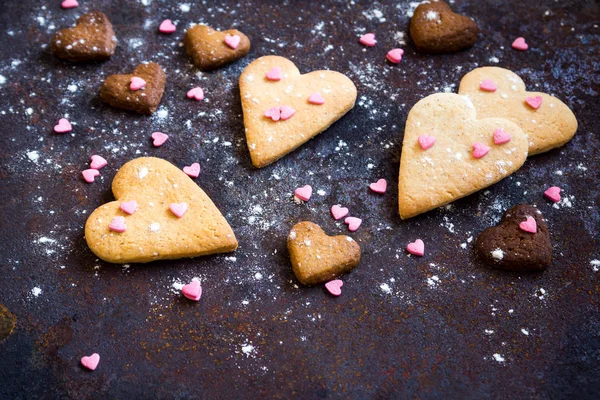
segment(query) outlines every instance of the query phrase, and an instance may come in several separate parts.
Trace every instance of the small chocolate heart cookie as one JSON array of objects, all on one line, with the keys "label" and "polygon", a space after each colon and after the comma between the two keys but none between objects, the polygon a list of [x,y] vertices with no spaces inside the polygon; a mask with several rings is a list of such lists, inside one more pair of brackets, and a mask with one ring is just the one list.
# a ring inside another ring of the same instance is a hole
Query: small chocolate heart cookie
[{"label": "small chocolate heart cookie", "polygon": [[194,64],[201,70],[205,71],[212,70],[232,62],[248,54],[250,47],[250,41],[248,37],[238,30],[233,29],[222,32],[215,30],[208,26],[204,25],[195,25],[187,30],[184,39],[184,43],[187,53],[192,59]]},{"label": "small chocolate heart cookie", "polygon": [[108,59],[114,54],[117,42],[112,25],[105,14],[99,11],[95,11],[90,13],[82,15],[77,21],[75,27],[63,29],[57,32],[52,38],[51,45],[52,52],[59,58],[70,61],[76,62],[81,61],[104,60]]},{"label": "small chocolate heart cookie", "polygon": [[423,2],[416,9],[410,23],[410,35],[418,51],[426,53],[451,53],[472,47],[476,41],[479,30],[477,25],[473,19],[454,13],[450,7],[445,2],[436,0],[431,2]]},{"label": "small chocolate heart cookie", "polygon": [[360,261],[360,247],[351,237],[342,235],[330,237],[317,225],[311,222],[305,221],[295,225],[289,233],[287,243],[294,274],[303,285],[313,285],[326,282],[354,269]]},{"label": "small chocolate heart cookie", "polygon": [[152,114],[157,108],[160,102],[165,88],[166,76],[162,68],[156,63],[139,64],[134,70],[132,74],[121,74],[111,75],[106,78],[100,90],[100,99],[112,106],[117,108],[134,111],[141,114]]},{"label": "small chocolate heart cookie", "polygon": [[527,272],[543,271],[551,264],[552,254],[552,248],[549,230],[541,212],[533,206],[525,204],[515,206],[506,212],[499,225],[484,230],[477,239],[475,247],[480,257],[489,265],[493,267],[512,271]]}]

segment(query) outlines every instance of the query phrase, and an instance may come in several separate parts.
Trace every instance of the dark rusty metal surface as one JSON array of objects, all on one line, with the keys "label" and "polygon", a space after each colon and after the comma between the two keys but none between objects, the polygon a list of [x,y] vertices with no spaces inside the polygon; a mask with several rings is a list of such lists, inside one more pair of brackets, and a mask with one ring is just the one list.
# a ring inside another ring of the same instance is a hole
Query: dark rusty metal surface
[{"label": "dark rusty metal surface", "polygon": [[[15,330],[0,345],[0,398],[352,398],[595,398],[600,387],[600,289],[594,260],[600,259],[600,182],[598,121],[600,78],[599,2],[581,0],[455,1],[452,7],[478,21],[482,34],[473,49],[448,56],[417,55],[407,35],[409,3],[394,1],[365,2],[219,1],[83,1],[77,10],[60,10],[60,1],[5,1],[0,12],[1,170],[0,302],[18,319]],[[397,215],[396,184],[404,123],[411,106],[429,93],[456,90],[461,77],[473,67],[494,64],[518,72],[529,87],[556,94],[574,110],[580,125],[575,138],[563,148],[532,158],[511,178],[445,208],[402,222]],[[225,214],[241,243],[236,253],[202,258],[124,267],[99,262],[87,248],[82,234],[86,217],[97,206],[112,199],[109,183],[120,165],[139,155],[156,155],[181,166],[200,161],[203,170],[198,182]],[[260,170],[252,169],[244,139],[237,78],[249,61],[270,53],[293,59],[302,72],[326,68],[344,72],[358,85],[357,107],[328,131],[273,165]],[[360,266],[345,278],[342,296],[333,299],[320,288],[298,288],[291,272],[285,239],[291,225],[306,218],[320,224],[330,235],[348,231],[328,215],[330,205],[342,203],[365,222],[353,236],[364,250]],[[554,248],[554,264],[543,274],[515,274],[493,270],[476,262],[470,239],[499,219],[505,210],[519,202],[535,203],[549,220]],[[96,94],[105,75],[129,71],[141,61],[158,61],[167,71],[167,87],[159,112],[152,117],[119,112],[100,103]],[[47,45],[56,29],[72,25],[81,12],[103,10],[114,24],[120,45],[109,62],[79,65],[63,63],[50,55]],[[180,45],[185,25],[204,21],[218,29],[239,28],[253,40],[249,56],[215,72],[198,75]],[[185,302],[172,285],[198,276],[205,290],[200,303]],[[87,185],[79,176],[93,153],[110,161],[97,182]],[[398,32],[405,32],[404,59],[397,67],[384,62],[385,51],[397,46]],[[569,201],[554,209],[541,193],[550,185],[560,185]],[[294,188],[309,183],[317,191],[308,204],[297,205],[290,199]],[[419,236],[427,243],[426,257],[407,257],[403,247]],[[52,126],[66,113],[75,124],[73,134],[53,135]],[[97,371],[83,371],[78,359],[93,352],[102,355]],[[208,102],[194,103],[185,99],[185,91],[198,84],[206,90]],[[386,177],[390,189],[383,197],[368,192],[368,183]],[[165,17],[176,21],[179,30],[170,37],[155,32]],[[377,33],[378,45],[369,50],[358,44],[359,34],[369,31]],[[149,135],[158,129],[172,136],[161,149],[152,148]],[[525,53],[509,48],[516,36],[524,36],[532,48]]]}]

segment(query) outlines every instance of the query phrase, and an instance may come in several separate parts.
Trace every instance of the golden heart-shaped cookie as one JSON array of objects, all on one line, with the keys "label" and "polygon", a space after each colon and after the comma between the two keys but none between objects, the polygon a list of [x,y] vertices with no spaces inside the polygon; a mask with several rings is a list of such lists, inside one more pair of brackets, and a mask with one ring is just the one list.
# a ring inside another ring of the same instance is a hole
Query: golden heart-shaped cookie
[{"label": "golden heart-shaped cookie", "polygon": [[[447,93],[439,93],[427,97],[421,100],[411,109],[406,122],[400,165],[399,180],[399,211],[402,219],[409,218],[459,199],[495,183],[517,170],[526,161],[528,146],[527,137],[517,125],[505,119],[499,118],[478,119],[474,108],[469,99],[463,96]],[[503,144],[495,144],[494,136],[497,130],[503,133],[502,138],[510,137],[510,141]],[[478,159],[475,155],[485,147],[489,152]],[[478,146],[478,151],[474,151],[473,145]]]},{"label": "golden heart-shaped cookie", "polygon": [[[246,67],[240,77],[240,90],[246,137],[253,165],[260,168],[265,166],[284,156],[326,129],[346,113],[353,108],[357,94],[356,88],[352,81],[343,74],[333,71],[316,71],[302,75],[293,63],[285,58],[277,56],[265,56],[254,61]],[[268,117],[264,114],[285,106],[294,111],[293,115],[286,115],[282,110],[281,117]]]},{"label": "golden heart-shaped cookie", "polygon": [[[112,188],[116,201],[105,204],[96,209],[88,218],[85,228],[85,235],[88,246],[100,258],[111,263],[142,263],[156,260],[185,258],[234,251],[237,247],[237,241],[230,226],[211,200],[184,172],[165,160],[151,157],[143,157],[131,161],[122,166],[113,180]],[[110,228],[116,217],[127,227],[124,232],[115,231]],[[186,204],[182,212],[181,203]]]},{"label": "golden heart-shaped cookie", "polygon": [[[468,96],[474,105],[479,118],[493,117],[506,118],[519,125],[529,138],[529,155],[539,154],[564,145],[572,138],[577,130],[578,124],[574,114],[564,103],[555,97],[542,92],[527,92],[525,84],[518,75],[509,70],[497,67],[482,67],[473,70],[464,76],[460,83],[459,94]],[[495,91],[481,89],[481,85],[484,80],[491,80],[496,88]],[[528,104],[528,98],[532,101],[539,101],[538,96],[541,100],[541,105],[536,109]]]},{"label": "golden heart-shaped cookie", "polygon": [[194,64],[200,69],[204,71],[212,70],[224,65],[228,64],[246,55],[250,49],[250,41],[248,37],[238,30],[234,29],[221,32],[213,29],[206,25],[195,25],[187,30],[184,39],[184,44],[187,53],[192,59]]}]

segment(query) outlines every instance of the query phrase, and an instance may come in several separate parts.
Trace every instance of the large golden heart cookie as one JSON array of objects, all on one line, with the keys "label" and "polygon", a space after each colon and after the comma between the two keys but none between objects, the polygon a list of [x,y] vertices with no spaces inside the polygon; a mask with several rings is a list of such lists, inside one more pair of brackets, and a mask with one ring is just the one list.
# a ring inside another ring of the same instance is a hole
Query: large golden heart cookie
[{"label": "large golden heart cookie", "polygon": [[170,163],[159,158],[146,157],[133,160],[123,165],[113,180],[112,188],[116,201],[105,204],[96,209],[88,218],[85,228],[85,235],[89,248],[100,258],[111,263],[142,263],[156,260],[185,258],[232,251],[236,249],[238,244],[232,229],[211,200],[186,174]]},{"label": "large golden heart cookie", "polygon": [[332,71],[316,71],[302,75],[293,63],[285,58],[277,56],[265,56],[254,61],[246,67],[240,77],[240,89],[247,142],[253,165],[260,168],[269,164],[289,153],[313,137],[325,130],[353,107],[357,96],[356,88],[350,79],[340,73]]},{"label": "large golden heart cookie", "polygon": [[459,199],[495,183],[517,170],[526,161],[528,146],[527,137],[517,125],[505,119],[497,118],[478,119],[473,105],[466,97],[448,93],[441,93],[428,96],[417,103],[411,110],[407,118],[402,149],[399,178],[399,211],[402,219],[409,218]]},{"label": "large golden heart cookie", "polygon": [[574,114],[564,103],[555,97],[544,93],[536,92],[527,92],[524,82],[518,75],[509,70],[497,67],[484,67],[475,69],[464,76],[460,83],[459,94],[468,96],[474,104],[478,117],[482,118],[493,117],[506,118],[519,125],[529,138],[529,155],[539,154],[561,146],[571,140],[577,130],[578,124]]}]

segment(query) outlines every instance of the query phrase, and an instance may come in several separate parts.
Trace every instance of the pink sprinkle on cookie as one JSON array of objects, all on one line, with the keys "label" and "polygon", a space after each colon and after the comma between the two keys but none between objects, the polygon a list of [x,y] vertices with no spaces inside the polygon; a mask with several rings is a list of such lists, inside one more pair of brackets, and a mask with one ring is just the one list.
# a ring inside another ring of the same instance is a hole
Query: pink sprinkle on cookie
[{"label": "pink sprinkle on cookie", "polygon": [[305,186],[295,189],[294,193],[296,197],[303,201],[308,201],[312,195],[312,187],[309,185],[305,185]]},{"label": "pink sprinkle on cookie", "polygon": [[122,233],[126,231],[125,217],[121,216],[116,216],[112,221],[109,226],[110,230],[118,233]]},{"label": "pink sprinkle on cookie", "polygon": [[183,172],[187,174],[189,176],[193,178],[197,178],[199,176],[200,172],[200,164],[198,163],[194,163],[190,166],[186,166],[183,168]]},{"label": "pink sprinkle on cookie", "polygon": [[544,192],[544,196],[551,200],[552,202],[556,203],[560,201],[561,200],[561,196],[560,194],[561,190],[558,186],[554,186],[549,188]]},{"label": "pink sprinkle on cookie", "polygon": [[419,256],[423,256],[424,254],[424,242],[420,239],[418,239],[414,241],[416,242],[409,243],[406,248],[409,253],[415,255]]},{"label": "pink sprinkle on cookie", "polygon": [[168,34],[173,33],[176,31],[176,27],[172,22],[170,19],[166,19],[160,24],[159,29],[160,33],[164,33]]},{"label": "pink sprinkle on cookie", "polygon": [[291,107],[285,105],[280,107],[280,114],[281,120],[285,121],[286,120],[290,118],[294,115],[296,111]]},{"label": "pink sprinkle on cookie", "polygon": [[473,156],[478,159],[483,157],[488,154],[489,150],[490,152],[490,147],[482,143],[477,142],[472,145],[473,149]]},{"label": "pink sprinkle on cookie", "polygon": [[94,169],[87,169],[81,172],[84,179],[86,182],[90,183],[94,182],[95,178],[95,177],[100,175],[100,173],[98,170]]},{"label": "pink sprinkle on cookie", "polygon": [[131,200],[126,202],[121,202],[120,207],[121,210],[126,213],[130,215],[132,215],[137,209],[138,205],[136,201],[135,200]]},{"label": "pink sprinkle on cookie", "polygon": [[523,37],[518,37],[512,44],[512,48],[518,50],[522,51],[526,51],[527,50],[529,46],[528,45]]},{"label": "pink sprinkle on cookie", "polygon": [[366,46],[371,47],[376,46],[374,45],[378,42],[375,39],[375,34],[373,33],[368,33],[360,37],[360,43]]},{"label": "pink sprinkle on cookie", "polygon": [[158,147],[162,146],[168,139],[168,135],[165,134],[161,132],[153,132],[151,136],[153,140],[153,146]]},{"label": "pink sprinkle on cookie", "polygon": [[230,47],[230,48],[235,49],[237,48],[239,44],[241,39],[239,35],[233,35],[227,34],[224,39],[225,44]]},{"label": "pink sprinkle on cookie", "polygon": [[77,0],[65,0],[61,3],[61,7],[64,9],[68,9],[75,8],[79,6],[79,4]]},{"label": "pink sprinkle on cookie", "polygon": [[182,293],[187,299],[195,301],[199,301],[201,297],[202,293],[202,289],[199,281],[195,279],[194,279],[189,283],[187,284],[182,287]]},{"label": "pink sprinkle on cookie", "polygon": [[371,183],[369,187],[372,191],[378,193],[382,194],[386,192],[387,186],[387,182],[384,178],[380,179],[375,183]]},{"label": "pink sprinkle on cookie", "polygon": [[54,131],[57,133],[67,133],[72,131],[72,126],[70,122],[66,119],[64,118],[60,118],[58,124],[54,126]]},{"label": "pink sprinkle on cookie", "polygon": [[541,96],[537,96],[533,97],[527,97],[526,100],[527,105],[528,105],[535,110],[539,109],[541,107],[543,100]]},{"label": "pink sprinkle on cookie", "polygon": [[99,363],[100,359],[100,358],[99,354],[95,353],[94,353],[90,356],[86,356],[82,357],[80,363],[81,361],[82,366],[92,371],[94,371],[97,367]]},{"label": "pink sprinkle on cookie", "polygon": [[199,87],[195,87],[187,92],[187,97],[191,99],[194,99],[198,101],[202,101],[205,97],[203,89]]},{"label": "pink sprinkle on cookie", "polygon": [[520,229],[526,232],[535,234],[537,231],[537,225],[536,221],[533,217],[529,216],[528,215],[527,219],[519,224]]},{"label": "pink sprinkle on cookie", "polygon": [[331,213],[335,220],[338,220],[348,215],[349,211],[349,209],[338,204],[339,205],[333,205],[331,208]]},{"label": "pink sprinkle on cookie", "polygon": [[98,155],[92,155],[91,157],[90,168],[98,170],[106,166],[107,165],[107,161],[102,157]]},{"label": "pink sprinkle on cookie", "polygon": [[362,222],[362,219],[355,217],[349,217],[345,218],[344,223],[348,225],[348,227],[349,231],[353,232],[357,230],[360,226]]},{"label": "pink sprinkle on cookie", "polygon": [[418,140],[418,142],[420,146],[423,150],[426,150],[430,148],[434,145],[436,140],[434,136],[424,135],[419,135]]},{"label": "pink sprinkle on cookie", "polygon": [[484,91],[490,92],[494,92],[497,90],[497,86],[493,80],[491,79],[484,79],[480,84],[480,89]]},{"label": "pink sprinkle on cookie", "polygon": [[295,110],[293,108],[283,105],[285,106],[271,107],[265,111],[264,116],[271,119],[276,122],[280,120],[284,121],[290,118],[295,114]]},{"label": "pink sprinkle on cookie", "polygon": [[510,142],[511,138],[510,134],[509,134],[501,128],[497,128],[499,129],[496,129],[493,136],[494,142],[497,145],[504,144]]},{"label": "pink sprinkle on cookie", "polygon": [[139,77],[134,77],[136,76],[130,78],[130,90],[135,91],[139,90],[145,87],[146,85],[146,81]]},{"label": "pink sprinkle on cookie", "polygon": [[308,103],[316,105],[323,105],[325,102],[325,100],[319,92],[313,92],[308,98]]},{"label": "pink sprinkle on cookie", "polygon": [[337,280],[333,280],[326,283],[325,286],[329,293],[334,296],[339,296],[341,293],[341,288],[343,285],[343,281],[336,279]]},{"label": "pink sprinkle on cookie", "polygon": [[278,107],[272,107],[268,109],[267,109],[264,114],[265,117],[270,118],[274,121],[279,121],[281,115],[280,108]]},{"label": "pink sprinkle on cookie", "polygon": [[282,78],[281,70],[279,67],[275,66],[269,71],[265,74],[265,78],[270,81],[280,81]]},{"label": "pink sprinkle on cookie", "polygon": [[186,212],[188,208],[188,204],[184,202],[180,203],[171,203],[169,207],[170,211],[176,216],[179,218],[183,217],[183,216]]},{"label": "pink sprinkle on cookie", "polygon": [[402,59],[402,57],[404,53],[404,49],[397,48],[390,50],[386,55],[387,61],[388,59],[391,63],[398,64]]}]

